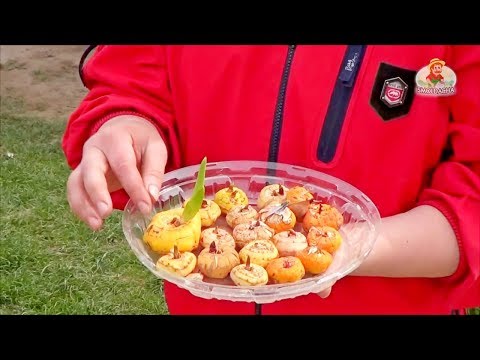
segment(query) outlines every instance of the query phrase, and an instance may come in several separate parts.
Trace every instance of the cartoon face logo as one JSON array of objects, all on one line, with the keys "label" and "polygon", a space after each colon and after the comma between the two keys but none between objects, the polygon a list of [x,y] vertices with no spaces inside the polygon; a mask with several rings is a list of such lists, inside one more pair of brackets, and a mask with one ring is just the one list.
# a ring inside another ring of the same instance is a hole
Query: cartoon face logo
[{"label": "cartoon face logo", "polygon": [[431,60],[429,66],[430,72],[428,76],[427,75],[425,79],[427,83],[430,87],[434,87],[438,84],[440,84],[444,85],[445,83],[444,77],[442,75],[443,66],[445,65],[445,62],[439,59],[436,58]]},{"label": "cartoon face logo", "polygon": [[430,67],[431,73],[432,73],[437,76],[441,74],[443,65],[444,64],[436,63]]},{"label": "cartoon face logo", "polygon": [[433,58],[428,65],[419,70],[416,76],[417,89],[416,90],[417,94],[426,95],[444,96],[453,95],[455,91],[456,76],[452,69],[449,68],[444,61],[438,58]]}]

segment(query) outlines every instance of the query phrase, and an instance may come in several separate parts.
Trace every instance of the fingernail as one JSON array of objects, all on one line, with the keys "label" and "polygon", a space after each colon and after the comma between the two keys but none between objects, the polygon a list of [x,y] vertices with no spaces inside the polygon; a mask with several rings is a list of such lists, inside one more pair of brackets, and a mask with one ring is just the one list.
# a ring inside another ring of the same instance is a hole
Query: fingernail
[{"label": "fingernail", "polygon": [[109,209],[109,206],[104,202],[99,202],[97,205],[97,209],[102,217],[104,217],[106,216]]},{"label": "fingernail", "polygon": [[159,194],[159,188],[155,185],[149,185],[148,189],[150,194],[154,200],[158,200]]},{"label": "fingernail", "polygon": [[88,223],[91,228],[96,230],[97,229],[101,226],[101,220],[96,217],[93,217],[93,216],[88,219]]},{"label": "fingernail", "polygon": [[150,207],[147,203],[142,201],[138,205],[138,207],[141,213],[145,215],[148,215],[150,211]]}]

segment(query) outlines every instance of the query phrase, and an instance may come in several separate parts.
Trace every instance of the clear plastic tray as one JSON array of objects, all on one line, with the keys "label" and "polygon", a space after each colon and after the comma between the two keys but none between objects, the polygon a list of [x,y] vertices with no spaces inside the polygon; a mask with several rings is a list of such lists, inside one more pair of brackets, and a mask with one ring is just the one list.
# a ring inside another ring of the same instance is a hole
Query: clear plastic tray
[{"label": "clear plastic tray", "polygon": [[131,201],[127,203],[122,220],[123,231],[130,246],[137,257],[150,271],[158,277],[190,291],[193,295],[203,298],[262,303],[268,303],[324,290],[356,269],[369,254],[377,237],[380,220],[379,212],[371,200],[358,189],[339,179],[310,169],[285,164],[253,161],[231,161],[206,164],[205,197],[212,200],[217,191],[233,183],[247,193],[251,205],[255,205],[260,191],[267,183],[276,183],[291,187],[301,184],[311,191],[316,199],[323,199],[340,210],[344,217],[344,224],[339,230],[343,238],[342,244],[335,254],[334,259],[327,271],[319,275],[313,276],[308,275],[298,282],[287,284],[276,284],[252,287],[238,287],[226,280],[222,281],[206,280],[209,282],[179,277],[165,271],[158,270],[155,265],[159,255],[150,250],[143,240],[143,233],[154,214],[159,211],[182,206],[183,199],[189,198],[194,187],[199,167],[198,165],[187,167],[165,174],[160,196],[150,217],[142,215]]}]

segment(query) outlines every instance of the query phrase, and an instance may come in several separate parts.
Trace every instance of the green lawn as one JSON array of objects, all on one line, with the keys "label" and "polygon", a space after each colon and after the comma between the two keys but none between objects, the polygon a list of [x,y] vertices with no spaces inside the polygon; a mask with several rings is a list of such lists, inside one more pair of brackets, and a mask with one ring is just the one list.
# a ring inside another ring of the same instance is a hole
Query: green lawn
[{"label": "green lawn", "polygon": [[[120,225],[120,213],[115,213],[107,222],[104,230],[94,233],[70,213],[65,194],[65,185],[69,172],[60,145],[65,123],[0,114],[1,134],[0,155],[0,314],[167,314],[162,292],[162,283],[151,274],[137,259],[124,239]],[[471,312],[480,315],[480,308]]]},{"label": "green lawn", "polygon": [[0,159],[0,314],[166,314],[167,310],[164,302],[161,281],[154,277],[137,259],[124,239],[120,224],[120,213],[116,213],[108,220],[104,230],[97,233],[91,231],[71,214],[65,197],[65,185],[69,172],[60,147],[61,137],[64,130],[64,123],[4,115],[0,115],[1,132]]},{"label": "green lawn", "polygon": [[469,310],[469,314],[474,315],[480,315],[480,308],[477,308]]}]

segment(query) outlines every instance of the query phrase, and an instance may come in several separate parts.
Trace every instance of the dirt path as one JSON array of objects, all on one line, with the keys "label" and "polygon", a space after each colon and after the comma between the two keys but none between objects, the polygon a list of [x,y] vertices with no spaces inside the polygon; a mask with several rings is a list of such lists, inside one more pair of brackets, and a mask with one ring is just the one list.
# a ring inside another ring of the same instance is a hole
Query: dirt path
[{"label": "dirt path", "polygon": [[86,46],[80,45],[58,46],[0,46],[0,111],[11,114],[39,116],[48,120],[60,120],[65,121],[78,104],[86,92],[78,76],[78,62]]}]

